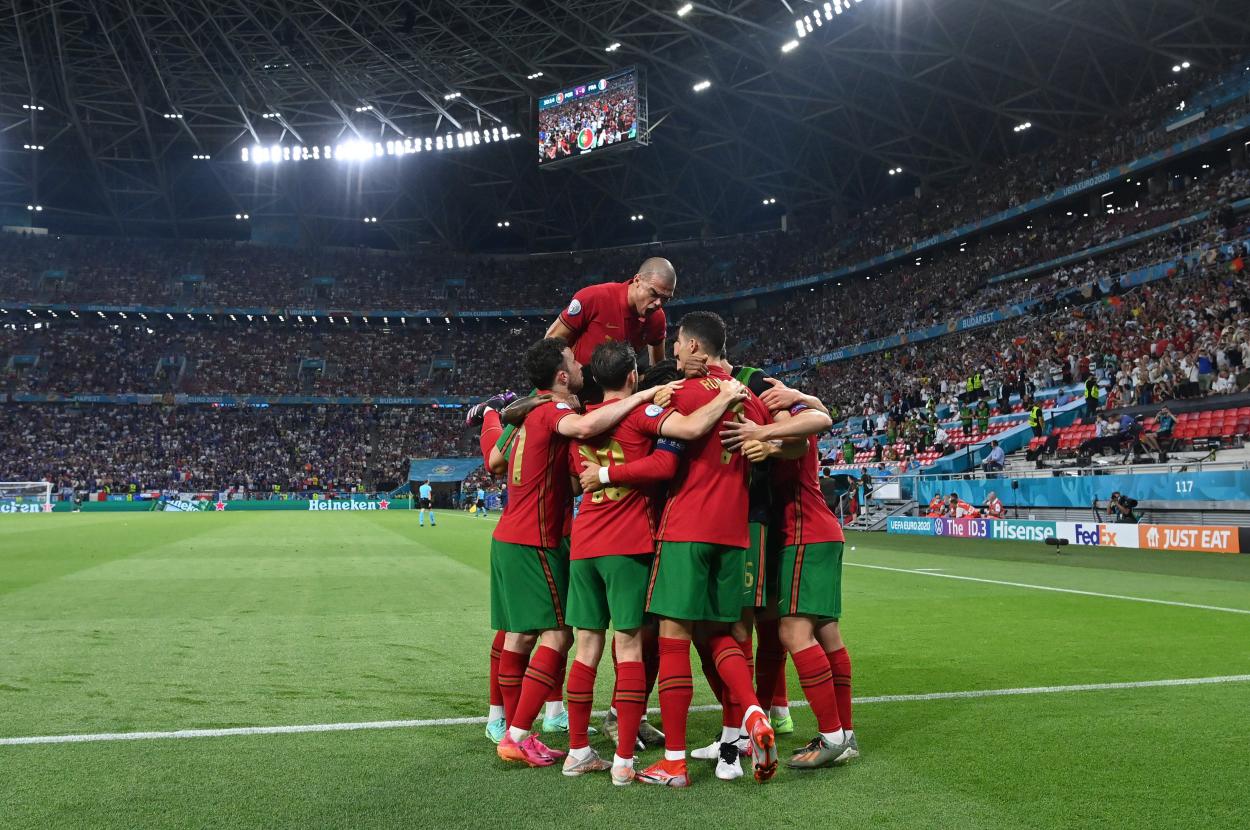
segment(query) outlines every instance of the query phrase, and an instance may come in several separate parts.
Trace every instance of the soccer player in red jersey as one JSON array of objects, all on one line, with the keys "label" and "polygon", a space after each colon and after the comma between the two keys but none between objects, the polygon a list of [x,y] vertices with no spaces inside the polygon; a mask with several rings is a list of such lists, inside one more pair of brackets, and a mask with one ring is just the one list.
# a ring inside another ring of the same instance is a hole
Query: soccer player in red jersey
[{"label": "soccer player in red jersey", "polygon": [[[614,340],[628,342],[639,353],[645,348],[652,366],[663,359],[666,322],[663,305],[672,299],[676,284],[675,269],[667,259],[656,257],[645,260],[631,280],[589,286],[577,292],[570,303],[548,330],[546,337],[563,337],[573,347],[575,359],[582,365],[588,364],[595,349],[601,343]],[[484,463],[492,474],[502,475],[506,464],[506,453],[516,429],[535,405],[542,403],[534,397],[524,398],[508,409],[501,419],[501,413],[516,397],[507,392],[471,407],[466,420],[472,424],[481,419],[480,443]],[[487,735],[497,743],[503,725],[496,680],[492,680]],[[491,650],[491,677],[498,677],[499,633]],[[597,384],[592,383],[592,400],[598,397]],[[492,446],[501,450],[492,462]]]},{"label": "soccer player in red jersey", "polygon": [[828,416],[793,398],[787,417],[758,429],[730,430],[735,441],[746,431],[752,435],[742,446],[744,456],[756,463],[774,457],[771,470],[781,535],[779,611],[781,615],[780,638],[793,660],[804,692],[817,719],[819,734],[796,752],[787,763],[793,768],[811,768],[844,762],[860,755],[851,726],[851,661],[840,634],[842,558],[844,543],[842,528],[825,501],[818,480],[819,451],[817,435],[809,435],[803,456],[790,459],[774,439],[795,436],[814,423],[827,427]]},{"label": "soccer player in red jersey", "polygon": [[663,360],[666,331],[666,317],[662,306],[674,297],[676,282],[675,269],[667,259],[655,257],[645,260],[629,281],[592,285],[577,291],[570,303],[548,329],[547,337],[564,337],[573,348],[575,358],[584,365],[589,362],[594,351],[600,343],[613,340],[627,342],[640,354],[645,347],[651,366]]},{"label": "soccer player in red jersey", "polygon": [[[632,783],[635,741],[645,708],[646,695],[642,648],[642,629],[645,597],[654,547],[655,515],[651,486],[670,479],[676,472],[683,442],[708,435],[730,407],[746,398],[745,388],[733,381],[722,384],[717,395],[690,415],[654,404],[634,409],[611,433],[573,444],[569,467],[582,479],[587,492],[573,524],[568,611],[568,622],[576,629],[578,646],[568,681],[570,748],[563,770],[568,777],[609,768],[589,745],[587,736],[597,666],[603,653],[607,625],[612,624],[618,664],[615,702],[618,712],[617,751],[611,766],[613,783],[621,785]],[[590,367],[605,389],[604,403],[587,407],[591,412],[629,396],[639,384],[634,350],[622,342],[605,342],[595,350]]]},{"label": "soccer player in red jersey", "polygon": [[[729,625],[740,619],[748,530],[747,462],[741,454],[722,450],[718,436],[709,435],[692,442],[672,483],[658,534],[660,544],[654,560],[647,596],[648,610],[660,617],[660,708],[666,735],[664,759],[636,776],[640,782],[682,787],[690,785],[686,762],[686,722],[693,693],[690,652],[694,624],[699,620],[711,626],[708,641],[717,671],[728,693],[743,704],[745,725],[750,734],[756,780],[767,781],[776,771],[775,735],[757,701],[746,657],[729,632]],[[674,349],[680,362],[686,352],[717,357],[725,350],[725,322],[713,312],[692,312],[683,317]],[[689,414],[719,393],[719,382],[731,379],[719,366],[709,365],[707,378],[686,384],[674,394],[677,411]],[[771,422],[770,414],[757,398],[750,396],[743,402],[743,414],[759,423]]]},{"label": "soccer player in red jersey", "polygon": [[[494,532],[491,549],[491,586],[492,628],[506,632],[500,657],[499,678],[508,730],[497,746],[499,757],[536,766],[550,765],[561,754],[548,749],[529,730],[556,679],[557,671],[572,642],[564,617],[568,583],[567,547],[563,532],[572,494],[566,462],[569,439],[586,439],[612,428],[636,406],[653,400],[660,388],[643,391],[584,414],[578,414],[570,401],[582,385],[582,371],[564,340],[549,337],[532,346],[525,355],[524,367],[532,385],[554,397],[533,410],[515,437],[507,469],[508,504]],[[537,638],[539,647],[531,660],[530,651]],[[524,674],[519,686],[513,680]]]}]

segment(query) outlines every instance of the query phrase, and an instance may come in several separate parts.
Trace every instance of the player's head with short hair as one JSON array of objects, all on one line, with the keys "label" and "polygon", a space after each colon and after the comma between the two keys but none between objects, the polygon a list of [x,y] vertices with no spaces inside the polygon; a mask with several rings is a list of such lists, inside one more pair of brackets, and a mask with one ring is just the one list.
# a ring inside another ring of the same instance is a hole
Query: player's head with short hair
[{"label": "player's head with short hair", "polygon": [[544,390],[578,392],[582,389],[583,376],[581,367],[574,358],[565,338],[555,337],[542,339],[530,347],[525,354],[523,364],[527,378],[533,387]]},{"label": "player's head with short hair", "polygon": [[680,380],[684,377],[674,359],[666,359],[648,367],[640,379],[638,389],[643,390]]},{"label": "player's head with short hair", "polygon": [[600,344],[593,352],[589,365],[594,379],[605,392],[624,392],[631,395],[638,382],[637,361],[633,348],[626,342],[611,340]]},{"label": "player's head with short hair", "polygon": [[686,357],[705,355],[710,359],[719,359],[725,355],[726,336],[726,323],[718,314],[708,311],[693,311],[683,316],[679,325],[678,335],[674,345],[674,354],[680,364]]},{"label": "player's head with short hair", "polygon": [[628,298],[631,308],[640,315],[648,315],[660,309],[667,302],[672,299],[675,292],[676,280],[675,269],[670,261],[661,257],[652,257],[643,262],[629,284]]}]

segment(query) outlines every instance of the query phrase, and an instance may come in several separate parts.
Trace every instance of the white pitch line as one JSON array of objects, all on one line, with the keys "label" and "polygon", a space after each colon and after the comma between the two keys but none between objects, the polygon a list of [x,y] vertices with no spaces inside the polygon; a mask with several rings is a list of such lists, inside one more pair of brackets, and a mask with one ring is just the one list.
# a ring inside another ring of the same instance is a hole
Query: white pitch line
[{"label": "white pitch line", "polygon": [[[0,738],[0,746],[103,742],[287,734],[415,728],[486,724],[485,716],[415,720],[395,720],[276,726],[264,726],[166,731],[104,733]],[[853,699],[857,705],[886,703],[973,699],[995,697],[1221,684],[1250,682],[1250,674],[1138,681],[957,691],[862,697]],[[693,712],[720,711],[720,705],[701,705],[690,707]],[[806,701],[793,701],[791,707],[807,706]],[[605,712],[594,712],[592,716],[601,717]],[[650,713],[657,713],[659,709],[651,708]]]},{"label": "white pitch line", "polygon": [[847,566],[973,582],[1103,598],[1115,599],[1170,606],[1223,612],[1246,615],[1250,615],[1250,609],[1233,608],[1142,597],[1097,592],[1058,587],[932,572],[932,569],[910,569],[860,563],[845,562]]}]

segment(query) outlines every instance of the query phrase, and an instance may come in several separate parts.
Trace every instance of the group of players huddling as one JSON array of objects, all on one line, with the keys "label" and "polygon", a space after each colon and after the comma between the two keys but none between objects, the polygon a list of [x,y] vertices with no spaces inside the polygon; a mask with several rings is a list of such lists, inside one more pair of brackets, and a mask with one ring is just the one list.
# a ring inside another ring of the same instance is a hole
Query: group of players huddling
[{"label": "group of players huddling", "polygon": [[[670,261],[652,257],[630,280],[582,288],[546,333],[524,356],[524,372],[535,393],[512,404],[502,395],[476,405],[469,422],[481,424],[481,448],[489,471],[504,477],[509,497],[491,546],[491,607],[495,641],[491,650],[491,705],[487,729],[501,759],[541,767],[562,761],[568,777],[609,770],[612,782],[689,786],[686,725],[693,694],[691,644],[722,707],[722,732],[711,745],[691,752],[695,759],[715,760],[718,779],[742,777],[741,755],[748,756],[758,782],[772,778],[778,766],[777,733],[793,732],[784,673],[789,653],[820,732],[788,758],[788,767],[811,768],[843,763],[859,756],[851,718],[851,664],[839,631],[843,533],[819,490],[817,436],[832,423],[821,401],[726,360],[726,323],[714,312],[692,311],[679,321],[673,360],[664,360],[666,321],[663,305],[673,296],[677,278]],[[605,729],[617,745],[612,761],[602,759],[588,743],[594,684],[610,627],[615,685]],[[532,729],[542,707],[565,691],[567,701],[569,752],[549,748]],[[636,772],[635,750],[663,744],[664,758]],[[663,733],[646,721],[647,701],[657,681]],[[640,376],[635,353],[645,348],[651,366]],[[566,660],[576,638],[575,653],[564,690]],[[575,518],[572,502],[583,495]]]}]

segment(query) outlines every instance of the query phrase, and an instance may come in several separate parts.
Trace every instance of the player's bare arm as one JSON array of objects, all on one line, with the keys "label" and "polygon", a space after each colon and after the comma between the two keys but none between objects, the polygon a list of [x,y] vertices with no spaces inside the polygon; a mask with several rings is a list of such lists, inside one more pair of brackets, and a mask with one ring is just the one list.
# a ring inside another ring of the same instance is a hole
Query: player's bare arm
[{"label": "player's bare arm", "polygon": [[634,393],[626,398],[615,401],[586,414],[568,416],[561,419],[557,426],[557,431],[563,436],[577,440],[586,440],[602,433],[614,427],[638,405],[652,402],[663,387],[654,387]]},{"label": "player's bare arm", "polygon": [[507,426],[521,426],[530,412],[542,404],[553,400],[553,396],[548,394],[519,398],[500,412],[500,422]]},{"label": "player's bare arm", "polygon": [[766,425],[757,425],[750,421],[728,422],[721,426],[720,436],[724,447],[732,451],[740,449],[747,440],[754,440],[764,442],[789,439],[804,439],[815,434],[819,434],[832,426],[832,420],[827,413],[812,409],[804,409],[796,414],[783,411],[775,413],[773,423]]},{"label": "player's bare arm", "polygon": [[577,334],[559,317],[549,326],[544,338],[562,338],[569,342],[572,342],[571,338]]},{"label": "player's bare arm", "polygon": [[722,381],[716,398],[688,415],[673,413],[661,424],[660,432],[663,437],[686,441],[692,441],[706,435],[721,421],[726,411],[747,398],[749,393],[745,386],[736,381]]},{"label": "player's bare arm", "polygon": [[763,379],[772,387],[760,396],[762,403],[772,411],[788,410],[799,404],[824,413],[828,416],[829,410],[818,398],[787,386],[780,380],[770,377]]},{"label": "player's bare arm", "polygon": [[662,341],[658,343],[647,344],[647,349],[649,365],[653,366],[665,359],[665,343]]}]

